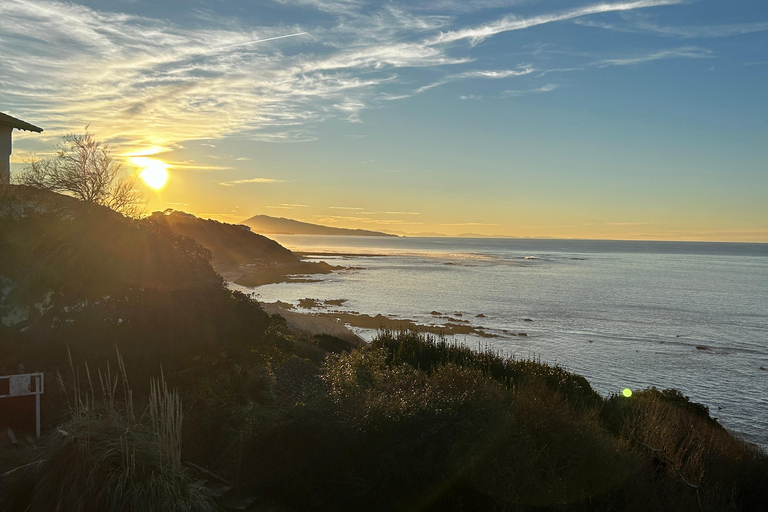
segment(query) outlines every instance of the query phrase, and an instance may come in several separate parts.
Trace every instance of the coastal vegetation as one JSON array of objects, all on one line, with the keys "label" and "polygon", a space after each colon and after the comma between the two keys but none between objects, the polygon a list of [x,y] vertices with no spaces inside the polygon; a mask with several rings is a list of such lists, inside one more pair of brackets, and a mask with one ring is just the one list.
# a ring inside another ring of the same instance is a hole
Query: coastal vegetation
[{"label": "coastal vegetation", "polygon": [[150,216],[151,220],[179,235],[192,239],[211,252],[211,263],[215,271],[230,281],[245,286],[256,286],[276,282],[297,280],[309,274],[322,274],[329,273],[336,268],[324,262],[306,262],[276,242],[260,234],[254,233],[247,225],[235,225],[222,223],[211,219],[205,220],[190,214],[169,209],[163,212],[155,212]]},{"label": "coastal vegetation", "polygon": [[21,184],[70,195],[86,202],[102,205],[129,216],[135,217],[141,214],[143,210],[140,194],[135,187],[137,177],[124,171],[120,162],[115,159],[109,146],[95,137],[86,127],[85,134],[66,134],[57,146],[55,156],[43,159],[34,159],[26,167],[17,180]]},{"label": "coastal vegetation", "polygon": [[[43,401],[46,434],[38,447],[0,464],[0,508],[10,510],[208,510],[227,505],[223,496],[215,504],[193,468],[203,468],[252,497],[251,510],[549,510],[554,511],[673,510],[677,511],[762,510],[768,502],[768,457],[761,449],[738,440],[711,418],[707,409],[673,390],[635,390],[631,397],[598,395],[583,377],[537,360],[509,358],[486,347],[475,350],[437,336],[413,331],[382,331],[370,345],[361,347],[339,337],[292,332],[281,315],[270,315],[250,296],[230,290],[212,265],[217,246],[255,233],[211,221],[200,241],[178,234],[162,215],[133,220],[103,207],[24,187],[9,187],[0,200],[0,369],[5,374],[22,362],[28,371],[45,371],[48,383]],[[230,253],[248,255],[258,244],[247,241]],[[270,246],[288,262],[292,255]]]}]

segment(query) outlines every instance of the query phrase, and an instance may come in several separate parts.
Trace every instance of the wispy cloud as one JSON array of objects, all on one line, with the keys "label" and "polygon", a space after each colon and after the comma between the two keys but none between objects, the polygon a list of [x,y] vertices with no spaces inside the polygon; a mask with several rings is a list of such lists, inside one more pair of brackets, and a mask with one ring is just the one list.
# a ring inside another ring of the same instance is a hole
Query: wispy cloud
[{"label": "wispy cloud", "polygon": [[525,90],[507,90],[502,92],[501,95],[503,97],[518,97],[527,94],[533,94],[549,92],[556,90],[559,86],[556,84],[547,84],[537,88]]},{"label": "wispy cloud", "polygon": [[531,17],[522,17],[511,15],[490,23],[469,28],[445,32],[429,40],[430,45],[451,43],[463,40],[468,40],[470,44],[475,45],[490,37],[501,33],[527,29],[536,26],[579,18],[591,15],[612,12],[623,11],[678,4],[683,3],[684,0],[639,0],[631,2],[603,3],[578,8],[562,12]]},{"label": "wispy cloud", "polygon": [[281,204],[279,205],[265,205],[264,208],[277,209],[284,209],[291,210],[295,208],[304,208],[308,207],[308,205],[298,204]]},{"label": "wispy cloud", "polygon": [[524,67],[520,69],[500,70],[479,70],[469,71],[448,76],[442,79],[427,85],[420,87],[414,91],[415,95],[421,93],[433,88],[453,82],[471,79],[500,79],[512,77],[517,77],[532,74],[536,69],[529,67]]},{"label": "wispy cloud", "polygon": [[329,209],[344,210],[350,210],[357,211],[364,210],[364,208],[358,207],[337,206],[336,206],[330,206]]},{"label": "wispy cloud", "polygon": [[422,222],[412,222],[396,219],[376,219],[368,217],[346,216],[334,216],[314,215],[315,222],[331,224],[346,223],[359,223],[371,225],[380,225],[384,226],[393,225],[422,225]]},{"label": "wispy cloud", "polygon": [[[679,4],[683,0],[642,0],[595,4],[574,9],[531,16],[508,15],[468,27],[461,25],[462,11],[508,8],[524,3],[516,0],[482,0],[477,3],[437,0],[417,5],[367,2],[355,0],[276,0],[293,8],[311,8],[329,14],[329,20],[308,25],[251,26],[233,16],[208,24],[189,24],[86,7],[75,3],[44,0],[0,2],[0,99],[5,109],[46,127],[40,139],[53,141],[63,133],[80,130],[90,122],[92,131],[120,146],[159,146],[173,148],[181,141],[230,135],[269,142],[291,142],[315,140],[314,125],[332,118],[360,123],[362,112],[387,100],[401,99],[455,81],[522,79],[547,70],[536,63],[512,62],[507,69],[465,69],[478,63],[471,47],[496,35],[589,16]],[[606,66],[633,63],[615,59]],[[686,55],[678,51],[680,57],[702,56],[693,51]],[[659,59],[675,50],[659,51]]]},{"label": "wispy cloud", "polygon": [[232,186],[244,184],[263,183],[278,183],[283,182],[286,180],[281,180],[269,178],[251,178],[251,179],[228,181],[229,182],[220,182],[219,185],[226,186]]},{"label": "wispy cloud", "polygon": [[768,31],[768,22],[758,22],[701,26],[664,26],[641,19],[637,20],[630,19],[620,23],[610,23],[594,20],[576,20],[575,22],[581,25],[593,27],[620,32],[643,33],[687,39],[703,39],[729,37],[759,32]]},{"label": "wispy cloud", "polygon": [[599,67],[633,65],[640,64],[652,61],[674,58],[710,58],[713,56],[710,50],[694,47],[685,47],[675,49],[659,51],[648,54],[630,57],[607,59],[595,62],[594,65]]}]

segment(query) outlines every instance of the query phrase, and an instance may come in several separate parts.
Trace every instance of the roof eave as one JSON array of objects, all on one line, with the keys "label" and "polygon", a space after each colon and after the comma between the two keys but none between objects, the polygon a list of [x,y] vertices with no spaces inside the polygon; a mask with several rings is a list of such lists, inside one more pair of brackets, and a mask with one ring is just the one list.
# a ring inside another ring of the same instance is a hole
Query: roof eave
[{"label": "roof eave", "polygon": [[0,125],[9,126],[16,129],[40,133],[43,132],[43,129],[29,123],[0,112]]}]

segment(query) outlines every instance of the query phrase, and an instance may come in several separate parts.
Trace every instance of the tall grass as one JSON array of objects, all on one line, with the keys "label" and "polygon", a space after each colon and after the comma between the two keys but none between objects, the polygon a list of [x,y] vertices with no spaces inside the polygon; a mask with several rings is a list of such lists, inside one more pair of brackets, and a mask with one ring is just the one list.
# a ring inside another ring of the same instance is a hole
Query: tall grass
[{"label": "tall grass", "polygon": [[[97,370],[98,386],[94,386],[94,381],[87,363],[83,372],[73,364],[70,355],[71,386],[67,394],[70,407],[69,418],[46,437],[39,463],[12,475],[6,506],[8,510],[95,511],[180,511],[203,512],[216,509],[205,490],[193,483],[181,464],[182,403],[177,393],[169,389],[162,374],[159,379],[152,379],[147,412],[137,419],[134,410],[133,397],[122,356],[117,352],[118,372],[113,373],[109,364],[106,371]],[[63,386],[66,379],[59,373],[59,381]],[[122,382],[122,397],[118,391],[118,382]]]},{"label": "tall grass", "polygon": [[152,429],[156,436],[162,453],[177,466],[181,466],[182,425],[183,415],[181,399],[176,391],[168,389],[162,371],[159,379],[151,378],[148,408]]}]

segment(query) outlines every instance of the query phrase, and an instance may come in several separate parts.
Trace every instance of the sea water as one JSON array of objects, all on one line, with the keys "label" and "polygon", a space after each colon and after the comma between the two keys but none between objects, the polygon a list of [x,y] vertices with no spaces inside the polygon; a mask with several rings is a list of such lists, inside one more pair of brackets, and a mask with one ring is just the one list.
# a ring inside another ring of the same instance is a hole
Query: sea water
[{"label": "sea water", "polygon": [[[310,282],[274,284],[251,289],[262,300],[298,303],[300,298],[347,299],[338,309],[372,315],[380,314],[433,325],[442,322],[432,312],[464,320],[496,337],[456,336],[457,340],[473,346],[490,346],[518,359],[532,357],[558,365],[585,376],[596,390],[605,396],[625,388],[674,388],[710,408],[710,414],[733,433],[768,448],[768,244],[506,239],[343,237],[285,235],[273,237],[292,250],[347,268]],[[360,335],[371,340],[376,331],[356,329]]]}]

